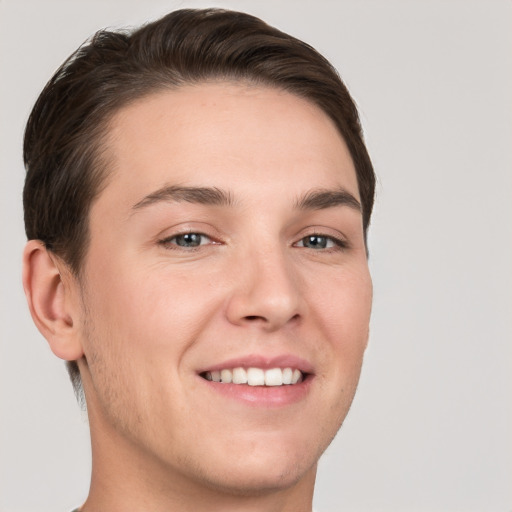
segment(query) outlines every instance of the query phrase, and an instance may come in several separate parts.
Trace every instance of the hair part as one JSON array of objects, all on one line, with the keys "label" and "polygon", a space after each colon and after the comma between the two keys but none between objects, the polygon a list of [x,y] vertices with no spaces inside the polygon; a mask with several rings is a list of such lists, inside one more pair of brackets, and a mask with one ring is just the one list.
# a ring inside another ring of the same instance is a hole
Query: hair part
[{"label": "hair part", "polygon": [[[99,31],[66,60],[46,85],[33,108],[26,127],[24,142],[24,161],[27,172],[23,196],[25,228],[28,239],[39,239],[68,265],[75,276],[80,277],[89,242],[88,218],[91,206],[108,182],[109,172],[108,149],[105,143],[109,123],[116,112],[133,101],[158,91],[217,80],[243,82],[278,88],[307,99],[319,107],[332,119],[347,145],[355,167],[362,207],[363,229],[366,237],[374,201],[375,175],[364,141],[356,105],[334,67],[311,46],[270,26],[252,15],[220,9],[183,9],[171,13],[158,20],[131,31]],[[71,360],[67,365],[77,396],[81,395],[80,375],[77,363]]]}]

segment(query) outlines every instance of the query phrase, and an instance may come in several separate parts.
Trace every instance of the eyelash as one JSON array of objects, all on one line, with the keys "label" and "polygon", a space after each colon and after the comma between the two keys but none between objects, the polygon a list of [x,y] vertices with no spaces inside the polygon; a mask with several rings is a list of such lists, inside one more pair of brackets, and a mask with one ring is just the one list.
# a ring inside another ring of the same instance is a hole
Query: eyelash
[{"label": "eyelash", "polygon": [[[188,232],[178,233],[158,241],[158,244],[169,250],[198,251],[203,245],[219,245],[221,242],[216,241],[204,233],[190,231]],[[346,240],[329,235],[318,233],[312,233],[302,237],[299,241],[294,243],[293,246],[313,250],[311,251],[332,252],[347,250],[350,246]],[[200,243],[195,246],[190,246],[180,245],[175,241],[180,237],[192,236],[193,235],[198,236],[202,238],[202,242],[206,238],[210,243]],[[326,239],[327,243],[332,242],[333,246],[316,249],[304,245],[304,240],[318,238]],[[296,245],[302,243],[303,245]]]},{"label": "eyelash", "polygon": [[176,250],[180,250],[191,251],[198,250],[202,246],[210,244],[206,243],[206,244],[201,243],[196,246],[181,246],[177,243],[172,242],[181,237],[196,235],[204,239],[204,238],[208,239],[211,243],[215,244],[219,244],[219,242],[214,241],[211,237],[203,233],[199,232],[190,231],[188,232],[178,233],[171,236],[158,241],[159,245],[161,245],[167,249]]},{"label": "eyelash", "polygon": [[[330,235],[319,233],[313,233],[303,237],[297,242],[293,245],[297,246],[296,244],[301,242],[303,243],[307,239],[319,238],[326,239],[327,243],[330,241],[334,244],[332,245],[334,246],[317,249],[309,248],[312,250],[317,250],[325,252],[332,252],[341,250],[345,250],[349,248],[349,244],[346,240]],[[301,247],[308,248],[303,245]]]}]

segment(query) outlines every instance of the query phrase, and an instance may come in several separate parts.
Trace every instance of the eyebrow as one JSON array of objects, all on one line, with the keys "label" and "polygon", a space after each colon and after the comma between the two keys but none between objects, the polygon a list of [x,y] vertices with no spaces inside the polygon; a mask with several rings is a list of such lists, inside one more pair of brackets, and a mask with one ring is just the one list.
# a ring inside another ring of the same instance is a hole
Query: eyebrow
[{"label": "eyebrow", "polygon": [[[206,205],[219,206],[233,206],[235,202],[231,192],[215,187],[203,187],[187,186],[167,185],[149,194],[135,204],[132,208],[135,211],[160,202],[186,202]],[[348,191],[341,187],[333,190],[329,189],[314,189],[301,196],[295,201],[294,208],[300,210],[317,210],[326,209],[339,206],[347,206],[360,212],[362,211],[360,202]]]},{"label": "eyebrow", "polygon": [[151,193],[146,196],[132,207],[134,211],[162,201],[171,202],[185,202],[217,206],[232,206],[234,202],[233,197],[231,193],[215,187],[193,187],[169,185],[161,188]]},{"label": "eyebrow", "polygon": [[360,212],[362,211],[361,203],[357,200],[355,196],[343,188],[341,187],[338,189],[333,190],[327,189],[321,189],[313,190],[298,198],[295,204],[295,208],[302,210],[318,210],[330,208],[338,206],[347,206]]}]

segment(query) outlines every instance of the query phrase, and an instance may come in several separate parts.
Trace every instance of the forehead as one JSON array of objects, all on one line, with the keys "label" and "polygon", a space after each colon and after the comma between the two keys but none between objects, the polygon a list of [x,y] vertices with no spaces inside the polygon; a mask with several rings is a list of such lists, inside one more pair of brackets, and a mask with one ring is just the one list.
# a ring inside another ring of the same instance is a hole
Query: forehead
[{"label": "forehead", "polygon": [[332,120],[318,107],[309,101],[287,92],[273,88],[243,84],[223,83],[210,83],[159,92],[139,100],[120,110],[111,121],[107,145],[113,176],[104,193],[119,197],[111,199],[132,204],[140,196],[166,184],[201,185],[238,188],[242,194],[255,191],[260,187],[272,188],[300,193],[302,188],[314,186],[343,187],[359,198],[354,167],[347,147]]}]

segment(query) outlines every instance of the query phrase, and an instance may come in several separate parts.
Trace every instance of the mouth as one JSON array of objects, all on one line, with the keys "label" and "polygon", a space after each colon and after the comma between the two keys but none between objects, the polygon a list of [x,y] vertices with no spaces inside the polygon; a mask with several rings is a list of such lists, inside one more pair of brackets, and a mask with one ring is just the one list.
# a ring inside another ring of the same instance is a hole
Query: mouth
[{"label": "mouth", "polygon": [[271,408],[288,406],[303,400],[309,395],[314,381],[314,367],[306,360],[291,354],[285,354],[268,357],[264,355],[251,354],[231,359],[198,370],[197,375],[210,391],[217,395],[254,407]]},{"label": "mouth", "polygon": [[301,383],[307,378],[309,374],[296,368],[288,367],[277,367],[266,369],[255,367],[234,367],[202,372],[200,375],[205,380],[219,383],[228,384],[271,387],[288,386],[293,386]]}]

